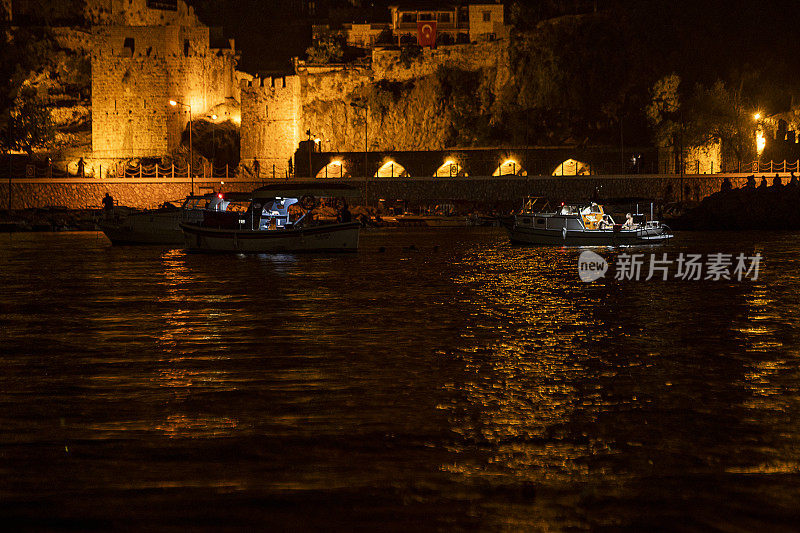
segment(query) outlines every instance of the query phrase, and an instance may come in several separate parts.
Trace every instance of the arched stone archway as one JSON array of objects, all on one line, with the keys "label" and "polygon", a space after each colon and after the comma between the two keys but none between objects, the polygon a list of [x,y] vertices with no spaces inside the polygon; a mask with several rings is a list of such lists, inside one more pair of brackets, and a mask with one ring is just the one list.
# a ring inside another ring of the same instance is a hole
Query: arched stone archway
[{"label": "arched stone archway", "polygon": [[461,166],[458,162],[452,159],[448,159],[447,161],[438,168],[434,174],[434,177],[464,177],[468,176],[468,175]]},{"label": "arched stone archway", "polygon": [[341,160],[337,159],[337,160],[332,161],[319,170],[315,177],[319,179],[343,178],[350,177],[350,174],[345,163]]},{"label": "arched stone archway", "polygon": [[493,173],[492,176],[503,176],[510,175],[523,176],[527,176],[527,172],[517,160],[513,159],[507,159],[498,166]]},{"label": "arched stone archway", "polygon": [[407,177],[410,175],[405,168],[400,164],[393,160],[387,160],[378,168],[373,177]]},{"label": "arched stone archway", "polygon": [[556,176],[568,176],[591,175],[591,170],[589,164],[570,158],[557,165],[550,175]]}]

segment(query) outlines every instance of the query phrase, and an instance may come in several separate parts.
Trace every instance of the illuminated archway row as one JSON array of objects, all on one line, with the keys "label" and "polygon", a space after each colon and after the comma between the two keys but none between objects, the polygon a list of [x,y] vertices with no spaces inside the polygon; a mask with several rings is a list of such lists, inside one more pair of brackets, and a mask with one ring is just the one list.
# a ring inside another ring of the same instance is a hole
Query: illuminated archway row
[{"label": "illuminated archway row", "polygon": [[[555,167],[550,175],[559,176],[591,175],[591,170],[588,164],[572,159],[567,159]],[[344,161],[338,159],[332,161],[325,166],[316,174],[316,178],[347,178],[351,175]],[[373,177],[383,178],[390,177],[410,177],[408,171],[400,164],[392,160],[388,160],[376,171]],[[508,159],[496,168],[491,176],[528,176],[527,171],[513,159]],[[448,160],[434,172],[434,177],[466,177],[470,175],[455,160]]]}]

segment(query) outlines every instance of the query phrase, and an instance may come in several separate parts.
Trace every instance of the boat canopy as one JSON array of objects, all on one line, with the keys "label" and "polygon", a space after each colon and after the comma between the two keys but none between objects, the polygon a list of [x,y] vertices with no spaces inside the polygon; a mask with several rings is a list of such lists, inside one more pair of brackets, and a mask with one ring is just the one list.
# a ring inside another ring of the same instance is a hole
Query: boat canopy
[{"label": "boat canopy", "polygon": [[350,198],[363,196],[361,190],[346,184],[307,185],[301,184],[275,184],[261,187],[250,193],[253,200],[259,199],[284,198],[298,198],[307,195],[312,195],[316,197],[346,197]]}]

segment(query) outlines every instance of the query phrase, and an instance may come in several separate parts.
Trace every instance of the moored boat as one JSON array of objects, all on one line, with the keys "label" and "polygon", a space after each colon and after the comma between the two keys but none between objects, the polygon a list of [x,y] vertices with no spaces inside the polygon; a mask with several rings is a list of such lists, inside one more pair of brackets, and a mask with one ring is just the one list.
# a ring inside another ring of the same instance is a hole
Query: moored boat
[{"label": "moored boat", "polygon": [[512,243],[525,244],[580,246],[607,246],[653,244],[664,242],[673,236],[671,229],[666,225],[654,220],[644,220],[643,216],[637,213],[638,221],[629,213],[625,224],[617,224],[610,215],[604,212],[603,207],[595,203],[582,205],[562,205],[556,210],[536,210],[530,203],[521,212],[503,222]]},{"label": "moored boat", "polygon": [[311,251],[320,252],[347,251],[357,251],[359,238],[360,223],[351,221],[345,202],[338,221],[331,221],[325,216],[313,216],[318,198],[335,199],[359,196],[361,191],[344,185],[331,185],[320,187],[281,185],[269,185],[246,194],[225,194],[221,203],[213,210],[204,210],[202,221],[181,223],[186,247],[193,251],[221,252],[265,253]]},{"label": "moored boat", "polygon": [[200,220],[202,216],[202,210],[208,207],[217,196],[216,192],[203,195],[189,195],[180,206],[175,202],[166,202],[158,208],[141,210],[129,208],[124,206],[115,206],[111,209],[103,211],[95,223],[113,244],[153,244],[178,245],[184,243],[184,237],[179,223],[183,221],[189,222]]}]

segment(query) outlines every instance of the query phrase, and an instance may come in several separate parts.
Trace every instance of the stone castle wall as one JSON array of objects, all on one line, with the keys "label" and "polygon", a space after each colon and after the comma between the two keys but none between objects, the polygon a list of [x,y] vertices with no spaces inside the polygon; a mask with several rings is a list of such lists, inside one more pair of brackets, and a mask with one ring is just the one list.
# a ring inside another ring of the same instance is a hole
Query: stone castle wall
[{"label": "stone castle wall", "polygon": [[92,145],[94,160],[110,160],[122,158],[160,157],[171,152],[179,145],[181,134],[189,120],[189,110],[184,106],[169,106],[171,99],[190,105],[193,118],[201,118],[213,107],[231,98],[238,99],[239,93],[236,78],[234,50],[209,49],[209,28],[204,26],[170,26],[96,26],[93,30],[95,42],[92,54]]},{"label": "stone castle wall", "polygon": [[[323,151],[363,151],[366,143],[370,150],[436,150],[445,148],[445,139],[450,125],[440,106],[441,87],[436,73],[443,67],[479,73],[483,82],[495,94],[501,94],[511,75],[507,68],[508,40],[442,47],[436,49],[424,49],[418,57],[406,58],[397,50],[374,49],[370,65],[343,65],[323,66],[298,64],[296,76],[287,77],[291,91],[272,90],[272,80],[265,80],[264,85],[271,88],[265,93],[257,83],[242,88],[242,159],[248,161],[255,157],[276,164],[278,171],[285,169],[300,141],[306,139],[306,130],[321,141]],[[366,103],[367,121],[365,133],[365,109],[351,106]],[[266,113],[265,108],[277,110],[275,114]]]}]

